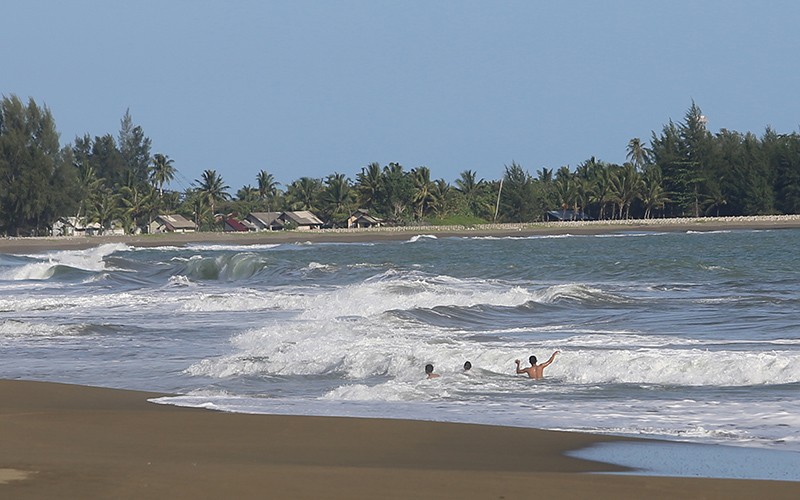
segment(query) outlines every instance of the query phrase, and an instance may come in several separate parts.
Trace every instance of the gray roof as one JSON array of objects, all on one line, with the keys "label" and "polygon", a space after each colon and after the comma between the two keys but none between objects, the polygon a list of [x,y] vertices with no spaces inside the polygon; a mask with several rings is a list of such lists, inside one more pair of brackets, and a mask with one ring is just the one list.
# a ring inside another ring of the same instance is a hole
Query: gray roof
[{"label": "gray roof", "polygon": [[319,225],[323,225],[322,221],[310,211],[288,211],[284,212],[283,216],[301,226]]},{"label": "gray roof", "polygon": [[165,225],[170,226],[175,229],[196,229],[195,223],[178,214],[166,214],[164,215],[158,215],[155,220]]},{"label": "gray roof", "polygon": [[253,221],[253,219],[263,226],[267,226],[282,227],[284,222],[279,219],[283,212],[252,212],[245,218]]}]

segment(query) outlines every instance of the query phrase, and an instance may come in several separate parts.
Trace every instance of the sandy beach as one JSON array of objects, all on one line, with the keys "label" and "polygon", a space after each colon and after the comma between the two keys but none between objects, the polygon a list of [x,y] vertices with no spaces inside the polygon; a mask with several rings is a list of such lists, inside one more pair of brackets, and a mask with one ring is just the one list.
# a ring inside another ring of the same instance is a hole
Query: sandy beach
[{"label": "sandy beach", "polygon": [[540,495],[550,498],[765,498],[798,498],[800,483],[793,482],[652,477],[591,474],[619,471],[620,467],[566,457],[566,451],[621,438],[516,428],[395,420],[234,414],[161,405],[146,401],[159,394],[38,382],[0,380],[0,497],[20,499],[45,498],[176,498],[329,498],[333,499],[414,498],[509,499]]},{"label": "sandy beach", "polygon": [[488,224],[469,226],[415,226],[306,231],[283,231],[248,233],[217,232],[169,233],[145,235],[73,237],[46,237],[0,238],[0,253],[22,254],[31,253],[40,253],[52,250],[78,250],[111,243],[121,243],[136,247],[179,246],[200,243],[244,245],[289,243],[296,242],[325,242],[334,243],[363,242],[386,240],[405,240],[417,235],[433,235],[439,237],[520,237],[537,235],[590,234],[604,234],[637,231],[709,231],[755,229],[759,230],[800,228],[800,215],[778,216],[718,217],[601,221],[585,221],[515,224]]}]

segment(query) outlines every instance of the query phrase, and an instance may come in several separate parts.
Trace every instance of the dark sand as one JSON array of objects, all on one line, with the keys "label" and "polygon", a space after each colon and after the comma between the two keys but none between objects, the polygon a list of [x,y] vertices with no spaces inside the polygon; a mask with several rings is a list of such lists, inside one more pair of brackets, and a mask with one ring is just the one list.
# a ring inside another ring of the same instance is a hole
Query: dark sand
[{"label": "dark sand", "polygon": [[371,499],[452,498],[465,499],[564,498],[611,499],[712,498],[717,499],[800,498],[800,483],[794,482],[602,475],[589,473],[619,471],[619,467],[566,457],[562,453],[597,442],[622,439],[596,435],[474,425],[375,419],[249,415],[158,405],[146,401],[158,394],[38,382],[0,381],[0,499],[130,499],[265,498],[288,499]]}]

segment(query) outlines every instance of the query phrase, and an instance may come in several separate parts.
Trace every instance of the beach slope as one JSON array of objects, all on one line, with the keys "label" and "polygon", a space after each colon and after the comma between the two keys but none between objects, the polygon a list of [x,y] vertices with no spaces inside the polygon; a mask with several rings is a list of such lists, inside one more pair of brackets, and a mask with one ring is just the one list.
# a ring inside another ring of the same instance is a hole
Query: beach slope
[{"label": "beach slope", "polygon": [[167,498],[396,499],[418,498],[509,499],[540,495],[550,498],[728,498],[800,498],[800,483],[764,481],[605,475],[588,473],[620,471],[620,467],[566,457],[563,452],[618,438],[585,434],[473,425],[393,420],[235,414],[160,405],[146,401],[160,394],[39,382],[0,381],[0,497],[20,499],[43,498],[79,499],[92,498]]}]

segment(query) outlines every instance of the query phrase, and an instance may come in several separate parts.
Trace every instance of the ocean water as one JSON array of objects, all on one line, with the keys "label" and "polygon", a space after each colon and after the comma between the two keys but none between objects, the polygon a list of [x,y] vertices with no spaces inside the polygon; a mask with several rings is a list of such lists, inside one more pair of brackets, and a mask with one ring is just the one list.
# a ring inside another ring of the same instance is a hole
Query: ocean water
[{"label": "ocean water", "polygon": [[[117,245],[25,256],[0,254],[0,378],[52,381],[175,393],[156,402],[242,412],[409,418],[569,430],[800,452],[800,273],[797,261],[800,230],[662,233],[619,232],[611,235],[502,238],[458,238],[423,236],[400,242],[139,248]],[[545,361],[555,349],[562,351],[539,382],[514,374],[514,360],[535,355]],[[423,366],[432,362],[441,378],[425,380]],[[474,367],[468,374],[461,368],[468,359]]]}]

